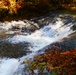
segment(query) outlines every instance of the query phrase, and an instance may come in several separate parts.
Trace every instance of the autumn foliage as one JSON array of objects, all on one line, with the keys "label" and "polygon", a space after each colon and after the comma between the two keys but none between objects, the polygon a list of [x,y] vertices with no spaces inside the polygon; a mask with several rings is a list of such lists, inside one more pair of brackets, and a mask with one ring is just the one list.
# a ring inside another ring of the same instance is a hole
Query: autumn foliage
[{"label": "autumn foliage", "polygon": [[17,13],[17,8],[18,10],[21,6],[21,4],[20,3],[22,3],[22,0],[21,1],[19,4],[19,2],[16,2],[16,0],[0,0],[0,10],[4,9],[9,10],[9,13]]},{"label": "autumn foliage", "polygon": [[[45,7],[46,12],[48,8],[49,11],[49,9],[60,8],[64,7],[65,8],[70,9],[74,9],[72,10],[76,9],[76,0],[0,0],[0,10],[4,9],[9,10],[9,13],[17,13],[18,9],[23,8],[25,7],[25,9],[27,12],[26,7],[31,8],[30,7],[32,8],[30,10],[34,8],[35,9],[39,9],[41,8],[40,7],[44,9]],[[35,11],[36,11],[37,10],[35,10]],[[38,7],[39,7],[39,8],[38,8]],[[47,9],[46,9],[46,8],[47,8]]]},{"label": "autumn foliage", "polygon": [[23,19],[21,20],[26,19],[30,19],[36,17],[42,16],[51,11],[60,10],[64,10],[62,11],[66,10],[64,11],[68,10],[72,11],[76,11],[76,0],[0,0],[0,19],[1,21],[5,21],[8,20],[6,21],[16,20]]},{"label": "autumn foliage", "polygon": [[32,72],[34,72],[35,69],[38,69],[38,71],[43,73],[44,69],[46,68],[49,73],[51,70],[51,75],[76,75],[76,70],[75,72],[76,68],[76,49],[75,49],[68,51],[65,52],[61,50],[57,47],[54,46],[50,51],[50,49],[45,51],[45,54],[41,54],[37,56],[34,57],[34,61],[31,63],[30,67],[29,67]]}]

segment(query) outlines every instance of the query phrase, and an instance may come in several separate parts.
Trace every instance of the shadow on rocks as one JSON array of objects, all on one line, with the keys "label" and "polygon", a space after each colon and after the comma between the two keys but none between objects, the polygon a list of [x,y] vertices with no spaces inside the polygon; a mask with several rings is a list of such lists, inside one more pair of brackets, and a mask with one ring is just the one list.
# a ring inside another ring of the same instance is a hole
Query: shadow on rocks
[{"label": "shadow on rocks", "polygon": [[5,57],[16,58],[23,57],[21,56],[28,54],[26,53],[31,53],[31,50],[30,52],[28,48],[30,44],[26,43],[23,43],[13,44],[6,42],[0,42],[0,57]]}]

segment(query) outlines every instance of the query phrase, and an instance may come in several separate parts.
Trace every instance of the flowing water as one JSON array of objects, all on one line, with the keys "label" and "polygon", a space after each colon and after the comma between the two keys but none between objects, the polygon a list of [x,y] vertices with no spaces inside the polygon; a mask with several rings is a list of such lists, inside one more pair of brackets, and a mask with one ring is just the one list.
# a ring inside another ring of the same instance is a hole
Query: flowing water
[{"label": "flowing water", "polygon": [[[33,53],[26,53],[28,54],[21,56],[23,57],[16,58],[12,58],[14,57],[10,58],[4,57],[0,58],[0,75],[25,75],[24,71],[23,73],[25,67],[24,64],[21,64],[22,62],[27,60],[29,59],[31,60],[36,53],[36,52],[40,50],[46,46],[61,39],[66,37],[70,34],[74,33],[76,30],[74,30],[71,28],[75,25],[71,22],[65,24],[63,20],[59,18],[58,17],[57,21],[54,22],[56,23],[49,23],[49,24],[30,34],[25,32],[21,32],[20,30],[18,31],[11,30],[12,26],[12,24],[16,24],[14,23],[21,25],[19,24],[24,25],[25,25],[24,21],[15,21],[3,23],[0,23],[0,41],[7,42],[10,44],[15,45],[20,44],[18,43],[23,43],[23,44],[27,43],[31,44],[29,46],[28,44],[28,50],[32,52]],[[27,48],[23,48],[26,50]],[[18,49],[17,47],[16,49]],[[26,74],[28,75],[28,73]],[[6,45],[7,47],[7,44]],[[11,48],[10,49],[11,51]]]}]

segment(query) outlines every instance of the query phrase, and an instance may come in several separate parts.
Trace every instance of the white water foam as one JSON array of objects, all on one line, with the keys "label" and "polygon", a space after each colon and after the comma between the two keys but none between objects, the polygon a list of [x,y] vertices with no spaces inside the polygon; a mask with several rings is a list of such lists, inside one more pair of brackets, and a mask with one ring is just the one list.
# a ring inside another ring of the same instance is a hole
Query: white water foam
[{"label": "white water foam", "polygon": [[0,59],[0,75],[13,75],[13,74],[17,68],[19,64],[18,60],[16,59],[11,59],[3,58],[5,59]]}]

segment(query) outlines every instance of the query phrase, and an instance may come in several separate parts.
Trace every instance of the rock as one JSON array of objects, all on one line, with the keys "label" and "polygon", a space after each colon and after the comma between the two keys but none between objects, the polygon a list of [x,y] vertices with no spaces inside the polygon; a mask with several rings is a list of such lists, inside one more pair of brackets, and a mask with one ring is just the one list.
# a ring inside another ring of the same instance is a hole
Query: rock
[{"label": "rock", "polygon": [[51,12],[43,16],[31,19],[29,20],[33,21],[38,24],[40,28],[50,24],[50,23],[53,24],[57,21],[63,21],[65,26],[66,25],[69,23],[74,22],[76,23],[75,19],[73,18],[71,14],[67,14],[63,12],[55,11],[56,12]]},{"label": "rock", "polygon": [[34,31],[39,29],[40,28],[38,24],[32,21],[24,20],[23,21],[19,20],[20,21],[15,21],[7,22],[7,21],[3,23],[1,21],[0,25],[0,29],[1,28],[7,31],[17,31],[30,33],[34,32]]},{"label": "rock", "polygon": [[76,48],[76,40],[68,39],[67,38],[65,39],[61,42],[57,42],[50,45],[51,46],[55,45],[56,46],[63,50],[64,51],[71,50],[75,48]]},{"label": "rock", "polygon": [[28,46],[29,48],[29,43],[25,43],[13,44],[10,43],[5,41],[0,41],[0,57],[7,57],[12,58],[16,58],[23,57],[21,56],[28,54],[26,53],[31,53],[31,50],[30,52]]},{"label": "rock", "polygon": [[23,21],[17,21],[19,22],[16,21],[12,22],[12,28],[13,32],[15,30],[21,30],[22,32],[26,31],[27,32],[33,32],[38,29],[39,29],[39,27],[37,23],[31,21],[25,20]]}]

